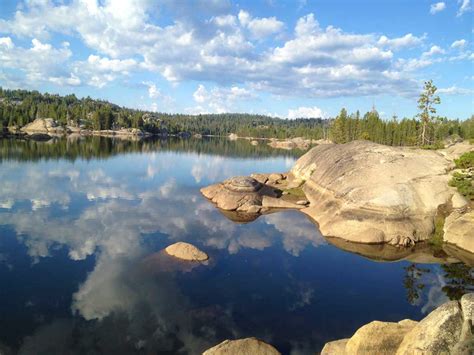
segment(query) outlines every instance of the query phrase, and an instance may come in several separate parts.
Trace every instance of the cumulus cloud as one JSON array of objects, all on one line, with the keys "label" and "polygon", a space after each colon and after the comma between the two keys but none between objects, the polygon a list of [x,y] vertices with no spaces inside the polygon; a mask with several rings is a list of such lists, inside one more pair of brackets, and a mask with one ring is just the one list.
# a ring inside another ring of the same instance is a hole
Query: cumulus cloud
[{"label": "cumulus cloud", "polygon": [[[407,70],[400,66],[397,51],[421,45],[426,37],[409,33],[396,39],[373,33],[349,33],[333,26],[322,28],[313,13],[300,17],[293,30],[285,37],[273,38],[285,29],[284,22],[274,17],[258,18],[243,10],[235,15],[223,1],[199,2],[194,5],[203,11],[197,16],[196,9],[182,2],[165,1],[158,3],[146,0],[134,1],[109,1],[103,2],[74,0],[68,3],[40,2],[36,4],[28,3],[16,12],[12,19],[0,19],[0,32],[9,33],[22,37],[34,37],[44,45],[49,37],[57,33],[78,38],[94,52],[87,60],[74,61],[69,48],[44,48],[43,52],[49,52],[51,70],[33,76],[28,63],[10,58],[2,64],[4,69],[15,68],[29,74],[29,79],[46,80],[60,85],[77,85],[84,84],[101,87],[112,81],[120,80],[135,71],[157,73],[172,83],[191,80],[200,82],[205,81],[230,91],[236,88],[252,88],[255,94],[262,92],[288,96],[323,97],[357,96],[387,94],[410,96],[417,94],[418,84],[411,73],[417,69]],[[151,12],[165,6],[174,17],[169,24],[161,26],[154,22]],[[219,112],[234,108],[229,102],[219,105],[214,101],[211,105],[203,104],[191,109],[211,112]],[[1,50],[8,53],[28,50],[19,48],[5,36],[0,43]],[[0,75],[13,75],[4,71]],[[56,55],[55,51],[64,51]],[[157,89],[152,95],[158,95]]]},{"label": "cumulus cloud", "polygon": [[241,25],[249,30],[252,36],[256,38],[263,38],[276,33],[282,31],[284,27],[284,23],[278,20],[274,17],[264,18],[252,18],[248,12],[241,10],[238,15],[238,18]]},{"label": "cumulus cloud", "polygon": [[451,46],[453,48],[464,48],[467,42],[465,39],[460,39],[462,40],[457,40],[452,43]]},{"label": "cumulus cloud", "polygon": [[445,52],[442,48],[436,45],[435,45],[431,47],[429,51],[423,53],[422,56],[431,56],[439,54],[444,54]]},{"label": "cumulus cloud", "polygon": [[0,56],[2,63],[2,68],[5,69],[9,68],[23,71],[25,74],[25,81],[32,82],[48,82],[60,85],[65,84],[73,86],[80,85],[81,81],[76,75],[69,70],[67,64],[72,54],[68,42],[63,42],[60,48],[55,48],[50,44],[42,42],[34,37],[31,42],[31,47],[27,48],[16,46],[10,37],[2,37],[0,40]]},{"label": "cumulus cloud", "polygon": [[390,39],[385,36],[381,36],[378,41],[379,45],[386,46],[392,49],[397,50],[404,48],[408,48],[417,46],[423,43],[426,36],[419,37],[415,36],[411,33],[409,33],[404,36]]},{"label": "cumulus cloud", "polygon": [[255,96],[250,90],[237,86],[233,86],[229,88],[221,87],[215,87],[209,90],[204,85],[200,84],[193,94],[194,101],[200,105],[198,109],[208,112],[220,113],[229,112],[236,109],[235,104],[243,100],[249,100],[255,98]]},{"label": "cumulus cloud", "polygon": [[296,109],[289,109],[287,117],[290,119],[303,118],[323,118],[326,116],[322,110],[318,107],[316,106],[312,106],[314,107],[299,107]]},{"label": "cumulus cloud", "polygon": [[446,6],[445,2],[439,2],[432,4],[430,8],[430,12],[431,14],[435,14],[442,11],[446,8]]}]

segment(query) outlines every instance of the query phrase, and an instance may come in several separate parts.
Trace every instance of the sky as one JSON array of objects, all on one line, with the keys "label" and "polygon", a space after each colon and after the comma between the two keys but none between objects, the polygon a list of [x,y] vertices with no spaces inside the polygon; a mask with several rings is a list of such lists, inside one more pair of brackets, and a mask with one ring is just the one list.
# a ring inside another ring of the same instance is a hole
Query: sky
[{"label": "sky", "polygon": [[243,112],[264,114],[292,119],[299,117],[334,117],[343,106],[350,112],[367,112],[375,105],[382,117],[412,117],[417,114],[417,99],[425,80],[433,79],[441,99],[438,115],[464,119],[472,116],[474,95],[472,4],[470,0],[427,1],[423,0],[256,0],[252,1],[204,0],[0,0],[0,87],[18,88],[104,99],[123,106],[161,112],[202,113]]}]

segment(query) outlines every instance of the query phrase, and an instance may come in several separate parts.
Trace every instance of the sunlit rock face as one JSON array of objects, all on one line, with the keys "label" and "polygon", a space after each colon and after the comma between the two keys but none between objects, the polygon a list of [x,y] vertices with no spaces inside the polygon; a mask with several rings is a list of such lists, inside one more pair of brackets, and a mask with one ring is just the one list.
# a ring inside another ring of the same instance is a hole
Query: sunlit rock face
[{"label": "sunlit rock face", "polygon": [[341,355],[358,354],[395,354],[399,355],[420,354],[472,354],[474,350],[474,335],[472,330],[474,303],[474,293],[464,294],[460,301],[450,301],[440,306],[419,322],[406,319],[397,323],[375,321],[360,327],[350,339],[343,339],[327,343],[320,354],[327,355],[336,353]]},{"label": "sunlit rock face", "polygon": [[447,185],[450,178],[448,171],[454,166],[452,160],[445,154],[435,151],[385,146],[365,141],[357,141],[339,145],[321,145],[312,149],[297,161],[291,171],[294,176],[306,181],[303,188],[312,206],[304,211],[317,221],[323,235],[343,238],[352,242],[371,243],[389,243],[395,245],[409,245],[429,238],[434,230],[433,221],[439,206],[450,202],[455,191]]},{"label": "sunlit rock face", "polygon": [[250,354],[257,355],[278,355],[281,353],[272,346],[262,341],[252,337],[253,338],[249,338],[234,340],[226,340],[219,344],[205,351],[202,355],[222,355],[226,354],[231,355]]}]

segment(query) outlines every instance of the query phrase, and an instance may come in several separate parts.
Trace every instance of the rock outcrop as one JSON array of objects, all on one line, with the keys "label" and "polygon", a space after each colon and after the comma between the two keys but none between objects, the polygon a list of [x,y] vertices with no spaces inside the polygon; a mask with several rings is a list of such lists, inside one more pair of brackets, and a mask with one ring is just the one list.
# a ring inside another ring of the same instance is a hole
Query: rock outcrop
[{"label": "rock outcrop", "polygon": [[295,137],[297,138],[287,139],[285,140],[271,139],[268,145],[274,148],[289,150],[297,148],[297,149],[306,150],[311,146],[312,142],[311,140],[302,138],[300,137]]},{"label": "rock outcrop", "polygon": [[340,145],[321,145],[312,149],[298,160],[290,172],[295,177],[305,181],[303,189],[312,207],[302,210],[318,222],[322,235],[342,238],[353,242],[368,243],[388,243],[394,245],[410,245],[429,238],[434,230],[434,218],[440,205],[449,203],[455,191],[447,185],[450,177],[448,172],[453,166],[452,160],[439,152],[409,148],[389,147],[365,141],[357,141]]},{"label": "rock outcrop", "polygon": [[266,343],[253,337],[249,338],[234,340],[226,340],[219,344],[205,351],[203,355],[269,355],[277,355],[281,354],[273,346]]},{"label": "rock outcrop", "polygon": [[38,118],[21,128],[21,131],[30,134],[38,134],[61,135],[66,134],[67,130],[63,127],[57,124],[55,120],[51,118]]},{"label": "rock outcrop", "polygon": [[[350,242],[369,244],[388,244],[396,246],[412,246],[419,242],[428,240],[433,234],[435,227],[434,221],[440,210],[447,211],[447,217],[444,229],[445,242],[474,254],[474,226],[472,205],[453,188],[448,186],[454,164],[452,160],[469,148],[464,142],[459,149],[453,146],[441,151],[423,150],[411,147],[390,147],[366,141],[356,141],[345,144],[325,144],[314,147],[300,158],[288,174],[252,174],[250,178],[239,177],[201,189],[202,193],[223,210],[253,213],[265,213],[271,208],[291,208],[300,209],[314,220],[325,237],[340,238]],[[299,198],[295,200],[287,197],[293,189],[298,190]]]},{"label": "rock outcrop", "polygon": [[183,260],[192,261],[204,261],[209,259],[208,255],[204,252],[198,249],[198,248],[191,244],[183,242],[178,242],[169,246],[165,249],[166,253],[170,255]]},{"label": "rock outcrop", "polygon": [[474,252],[474,210],[470,210],[462,214],[462,211],[455,211],[448,216],[445,221],[444,228],[444,236],[443,238],[446,243],[452,244],[462,249]]},{"label": "rock outcrop", "polygon": [[271,209],[300,209],[305,207],[305,206],[292,201],[287,198],[285,199],[281,198],[282,192],[280,188],[284,188],[287,184],[281,182],[287,178],[280,174],[271,174],[269,176],[260,173],[257,177],[246,177],[244,176],[236,177],[226,180],[222,183],[215,184],[201,189],[201,193],[215,204],[219,208],[225,211],[234,211],[255,214],[269,211]]},{"label": "rock outcrop", "polygon": [[460,301],[450,301],[440,306],[419,322],[404,320],[397,323],[375,321],[363,326],[349,339],[343,339],[327,343],[320,354],[325,355],[392,354],[402,355],[421,354],[472,354],[474,350],[473,317],[474,309],[474,292],[463,296]]},{"label": "rock outcrop", "polygon": [[348,341],[345,348],[346,353],[351,354],[394,354],[403,340],[406,334],[413,329],[417,322],[407,319],[397,323],[391,322],[386,322],[374,321],[360,328],[356,332]]}]

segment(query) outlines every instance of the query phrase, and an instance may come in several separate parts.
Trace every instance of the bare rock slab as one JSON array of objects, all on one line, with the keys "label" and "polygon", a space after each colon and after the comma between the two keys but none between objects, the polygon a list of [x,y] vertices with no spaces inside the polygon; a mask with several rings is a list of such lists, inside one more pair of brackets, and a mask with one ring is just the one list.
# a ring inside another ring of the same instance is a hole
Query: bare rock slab
[{"label": "bare rock slab", "polygon": [[321,355],[343,355],[347,352],[345,352],[346,345],[349,340],[350,339],[341,339],[339,340],[333,341],[326,343],[321,352]]},{"label": "bare rock slab", "polygon": [[251,336],[251,338],[240,339],[236,340],[226,340],[219,344],[205,351],[202,355],[271,355],[277,355],[281,354],[273,346],[255,338]]},{"label": "bare rock slab", "polygon": [[209,259],[208,255],[193,245],[185,242],[178,242],[169,246],[165,249],[166,253],[170,255],[179,259],[190,261],[204,261]]},{"label": "bare rock slab", "polygon": [[396,353],[397,355],[420,354],[450,354],[455,345],[461,340],[461,336],[463,320],[462,312],[459,303],[455,301],[451,301],[446,303],[439,307],[420,322],[405,336]]},{"label": "bare rock slab", "polygon": [[348,354],[376,354],[385,355],[394,354],[403,340],[406,333],[412,329],[418,323],[410,320],[405,320],[398,323],[374,321],[358,329],[354,335],[349,340],[346,345],[345,352]]},{"label": "bare rock slab", "polygon": [[464,250],[470,251],[472,254],[474,251],[474,209],[463,213],[459,211],[455,211],[448,216],[445,221],[444,228],[444,234],[443,239],[446,243],[453,244],[460,248]]},{"label": "bare rock slab", "polygon": [[431,238],[434,228],[434,218],[440,205],[449,203],[455,192],[447,185],[450,178],[449,170],[454,166],[449,157],[436,151],[430,151],[408,147],[391,147],[365,141],[355,141],[346,144],[320,145],[313,148],[297,160],[290,173],[296,178],[305,181],[303,189],[312,206],[303,211],[317,221],[323,235],[342,238],[353,242],[364,243],[388,243],[394,245],[408,245]]}]

